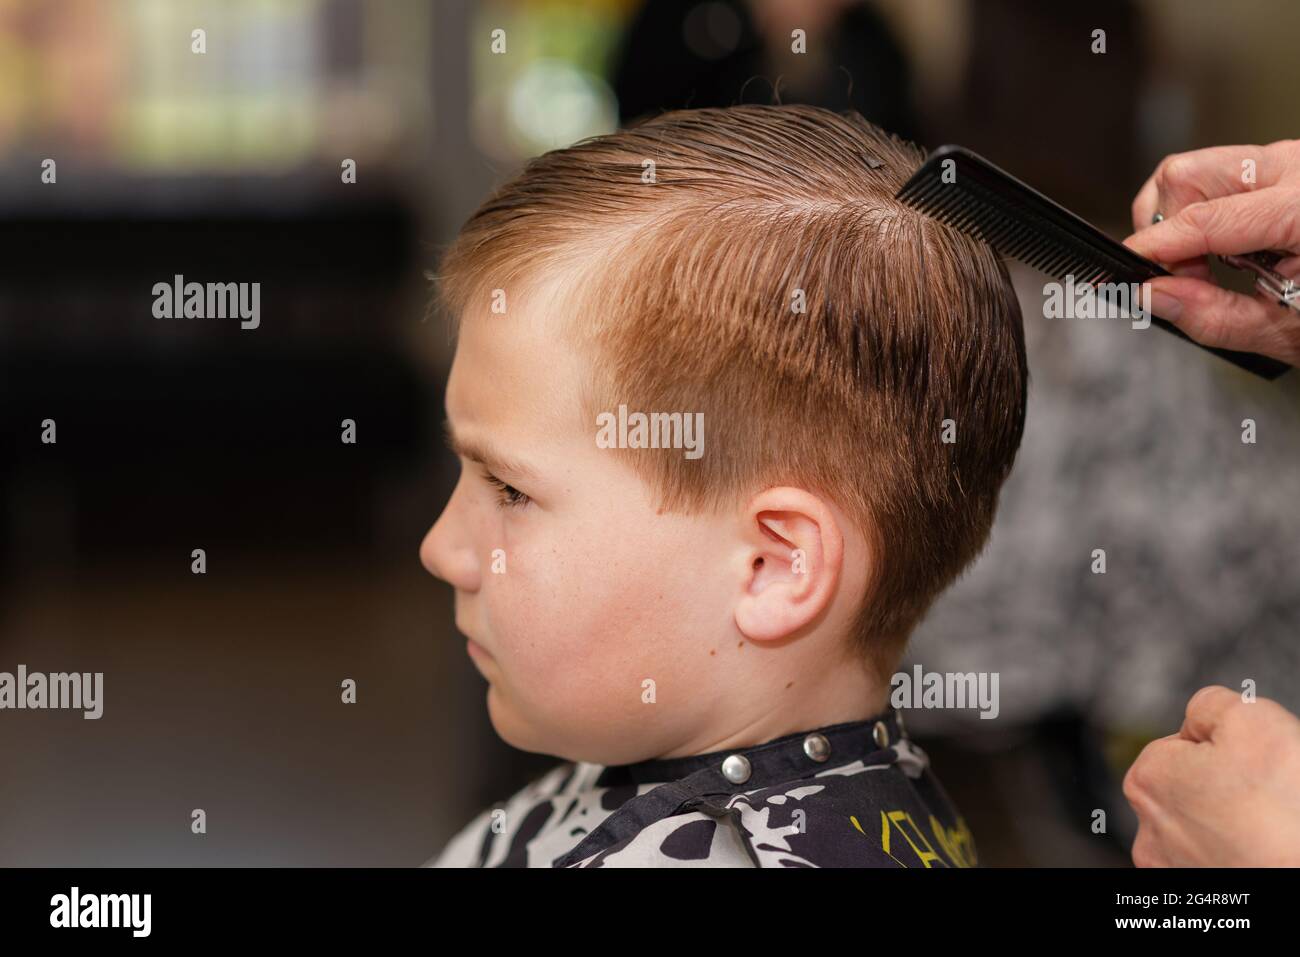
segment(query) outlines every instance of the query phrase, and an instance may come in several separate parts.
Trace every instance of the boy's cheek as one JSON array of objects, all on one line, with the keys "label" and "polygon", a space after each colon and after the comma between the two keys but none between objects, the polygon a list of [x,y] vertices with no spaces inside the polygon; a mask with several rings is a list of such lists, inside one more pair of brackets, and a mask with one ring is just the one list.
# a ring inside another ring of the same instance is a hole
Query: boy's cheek
[{"label": "boy's cheek", "polygon": [[513,683],[503,690],[516,699],[521,711],[536,717],[539,726],[556,730],[559,736],[577,742],[591,744],[615,727],[627,728],[629,723],[645,719],[647,705],[643,700],[644,680],[653,676],[637,663],[617,654],[606,658],[587,655],[562,653],[535,664],[524,684]]},{"label": "boy's cheek", "polygon": [[[519,583],[502,593],[492,612],[492,629],[500,651],[501,664],[511,680],[567,696],[571,692],[590,697],[595,689],[629,687],[647,676],[660,650],[656,645],[656,630],[664,623],[655,621],[648,608],[631,608],[610,596],[607,581],[591,581],[575,589],[572,582],[548,579]],[[643,596],[629,596],[629,600],[645,601]]]},{"label": "boy's cheek", "polygon": [[[595,521],[584,523],[564,535],[541,535],[542,528],[522,526],[514,530],[513,546],[499,555],[498,572],[485,574],[484,593],[490,620],[489,636],[496,641],[504,667],[530,675],[530,682],[601,681],[620,685],[653,677],[655,663],[678,658],[673,649],[664,647],[665,636],[678,634],[699,600],[700,568],[691,569],[691,549],[654,535],[634,535],[629,529]],[[684,597],[693,596],[687,609],[679,606]]]}]

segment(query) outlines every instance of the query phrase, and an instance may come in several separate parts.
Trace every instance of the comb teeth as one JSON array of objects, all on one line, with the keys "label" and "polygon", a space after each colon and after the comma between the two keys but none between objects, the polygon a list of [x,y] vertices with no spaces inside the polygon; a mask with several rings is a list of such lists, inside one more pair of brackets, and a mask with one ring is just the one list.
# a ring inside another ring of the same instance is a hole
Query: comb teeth
[{"label": "comb teeth", "polygon": [[[1072,275],[1077,283],[1140,282],[1164,271],[1138,256],[1115,255],[1113,242],[1076,217],[1013,180],[995,185],[999,170],[965,151],[953,153],[938,152],[922,166],[896,196],[899,200],[945,224],[985,243],[1007,258],[1013,258],[1060,280]],[[942,159],[956,160],[953,182],[944,182]]]},{"label": "comb teeth", "polygon": [[[1018,260],[1061,281],[1072,275],[1076,283],[1141,283],[1168,272],[1112,239],[1082,219],[969,150],[951,144],[934,151],[895,196],[899,201],[994,248],[1002,256]],[[1282,362],[1258,355],[1202,346],[1200,347],[1266,379],[1275,379],[1290,367]],[[1160,317],[1152,317],[1152,324],[1187,340],[1187,335]],[[951,182],[944,182],[944,172],[950,173]]]}]

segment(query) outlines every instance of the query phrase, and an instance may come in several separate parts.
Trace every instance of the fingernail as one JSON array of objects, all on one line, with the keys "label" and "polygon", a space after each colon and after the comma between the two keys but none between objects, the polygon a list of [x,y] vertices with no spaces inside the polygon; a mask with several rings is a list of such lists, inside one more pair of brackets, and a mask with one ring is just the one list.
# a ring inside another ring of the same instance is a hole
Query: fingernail
[{"label": "fingernail", "polygon": [[1159,290],[1152,290],[1150,308],[1153,315],[1175,322],[1181,314],[1182,304],[1178,299],[1167,293]]}]

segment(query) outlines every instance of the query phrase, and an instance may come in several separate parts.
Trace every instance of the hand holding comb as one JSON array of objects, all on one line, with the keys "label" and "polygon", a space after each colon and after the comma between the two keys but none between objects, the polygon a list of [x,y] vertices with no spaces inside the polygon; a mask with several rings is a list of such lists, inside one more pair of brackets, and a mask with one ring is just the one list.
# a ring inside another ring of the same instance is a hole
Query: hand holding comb
[{"label": "hand holding comb", "polygon": [[[1141,283],[1170,273],[1156,263],[1141,256],[1071,212],[973,152],[957,145],[946,145],[932,152],[897,194],[898,200],[993,247],[998,253],[1038,269],[1061,281],[1072,275],[1075,282],[1095,285]],[[1295,283],[1271,271],[1272,255],[1262,252],[1240,257],[1224,257],[1230,266],[1252,270],[1257,276],[1257,287],[1283,305],[1300,309]],[[1152,324],[1263,378],[1274,380],[1292,367],[1266,356],[1200,345],[1167,320],[1152,315]]]}]

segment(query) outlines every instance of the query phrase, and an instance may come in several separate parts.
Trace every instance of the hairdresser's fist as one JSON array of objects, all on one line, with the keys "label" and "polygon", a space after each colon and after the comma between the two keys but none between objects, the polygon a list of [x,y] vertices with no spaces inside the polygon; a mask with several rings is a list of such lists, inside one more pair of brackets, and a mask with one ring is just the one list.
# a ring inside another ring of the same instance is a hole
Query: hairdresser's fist
[{"label": "hairdresser's fist", "polygon": [[1201,689],[1189,701],[1181,731],[1149,743],[1129,770],[1123,782],[1124,794],[1138,815],[1139,829],[1131,852],[1136,866],[1298,866],[1300,860],[1300,720],[1268,698],[1245,703],[1240,694],[1220,685]]},{"label": "hairdresser's fist", "polygon": [[[1140,254],[1164,265],[1176,276],[1152,280],[1152,313],[1172,322],[1201,344],[1267,355],[1293,365],[1300,364],[1300,312],[1278,305],[1276,301],[1234,293],[1212,283],[1206,254],[1233,254],[1269,250],[1291,254],[1274,269],[1288,278],[1300,277],[1300,145],[1298,139],[1261,146],[1250,145],[1215,147],[1166,157],[1139,192],[1132,206],[1135,233],[1124,242]],[[1164,221],[1151,223],[1157,211]]]}]

